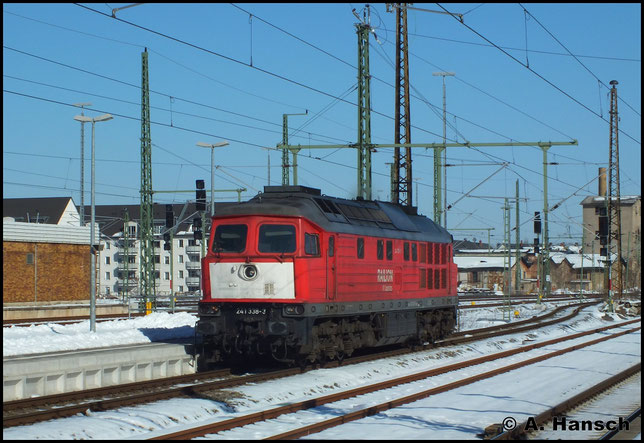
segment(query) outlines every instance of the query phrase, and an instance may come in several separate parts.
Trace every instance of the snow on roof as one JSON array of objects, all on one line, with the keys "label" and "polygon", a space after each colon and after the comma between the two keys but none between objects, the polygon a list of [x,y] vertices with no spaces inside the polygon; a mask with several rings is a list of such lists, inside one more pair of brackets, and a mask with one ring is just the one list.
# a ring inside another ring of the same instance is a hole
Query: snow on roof
[{"label": "snow on roof", "polygon": [[[491,268],[496,268],[503,269],[505,257],[501,256],[455,256],[454,261],[457,265],[459,269]],[[511,266],[513,266],[515,260],[513,256],[511,259]]]},{"label": "snow on roof", "polygon": [[[582,254],[569,254],[558,253],[554,254],[551,254],[551,259],[554,263],[559,264],[565,259],[571,264],[574,269],[580,269],[582,266]],[[604,268],[605,257],[598,254],[583,254],[583,268],[589,268],[593,267],[596,268]],[[616,256],[616,254],[612,254],[613,260]]]}]

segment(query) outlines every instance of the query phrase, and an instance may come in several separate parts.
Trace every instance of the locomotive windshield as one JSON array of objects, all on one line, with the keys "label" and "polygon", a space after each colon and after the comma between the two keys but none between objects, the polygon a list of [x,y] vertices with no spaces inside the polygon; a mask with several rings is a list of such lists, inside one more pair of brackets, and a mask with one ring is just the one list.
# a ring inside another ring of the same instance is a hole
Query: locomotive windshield
[{"label": "locomotive windshield", "polygon": [[216,229],[212,247],[212,252],[237,253],[244,251],[246,244],[247,233],[248,229],[247,225],[219,225]]},{"label": "locomotive windshield", "polygon": [[296,240],[295,227],[291,225],[285,225],[265,224],[260,226],[259,232],[258,251],[264,253],[290,253],[295,252],[296,246]]}]

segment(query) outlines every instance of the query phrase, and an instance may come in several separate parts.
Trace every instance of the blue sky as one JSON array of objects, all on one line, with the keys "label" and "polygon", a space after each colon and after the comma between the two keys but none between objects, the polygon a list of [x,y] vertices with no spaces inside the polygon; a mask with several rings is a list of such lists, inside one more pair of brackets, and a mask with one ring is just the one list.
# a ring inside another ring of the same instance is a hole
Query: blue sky
[{"label": "blue sky", "polygon": [[[288,118],[291,144],[343,144],[357,141],[357,40],[353,8],[361,17],[365,4],[146,4],[118,11],[115,16],[132,24],[112,19],[110,10],[127,4],[3,4],[3,10],[3,198],[69,196],[80,203],[80,124],[72,118],[80,112],[70,104],[92,102],[85,115],[114,114],[113,120],[96,124],[96,204],[138,204],[140,181],[141,52],[148,47],[151,99],[153,183],[154,190],[192,190],[200,177],[210,189],[210,151],[195,144],[230,140],[230,146],[216,149],[216,190],[247,188],[241,198],[251,198],[268,183],[268,158],[271,185],[281,184],[281,154],[274,149],[282,137],[282,113],[309,113]],[[550,237],[555,243],[581,240],[581,199],[597,193],[597,173],[609,160],[609,81],[618,80],[621,195],[641,195],[641,4],[468,4],[413,4],[417,8],[464,13],[464,25],[449,15],[409,10],[412,143],[442,142],[442,80],[433,72],[450,71],[456,75],[447,79],[448,142],[579,141],[579,146],[552,147],[548,153],[548,187],[548,206],[564,201],[550,216]],[[519,179],[522,240],[532,242],[532,215],[543,208],[542,149],[532,146],[447,149],[447,179],[448,228],[475,230],[454,232],[456,238],[487,239],[487,228],[492,228],[492,243],[503,241],[503,197],[515,197],[515,181]],[[382,3],[370,7],[375,35],[370,40],[372,142],[394,143],[395,19]],[[299,156],[298,182],[334,196],[354,199],[357,187],[356,150],[302,150]],[[413,149],[414,203],[422,214],[433,216],[433,151]],[[394,150],[383,147],[373,154],[373,198],[389,201],[389,172]],[[85,125],[85,202],[89,205],[91,126]],[[155,201],[162,204],[194,199],[194,192],[182,194],[157,194]],[[235,201],[237,192],[217,192],[216,201]]]}]

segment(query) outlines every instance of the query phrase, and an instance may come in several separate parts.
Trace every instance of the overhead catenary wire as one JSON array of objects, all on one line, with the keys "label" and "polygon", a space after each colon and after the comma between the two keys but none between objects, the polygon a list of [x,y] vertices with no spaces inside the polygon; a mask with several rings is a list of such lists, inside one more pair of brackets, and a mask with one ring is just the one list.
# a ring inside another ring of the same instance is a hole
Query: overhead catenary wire
[{"label": "overhead catenary wire", "polygon": [[[609,123],[605,118],[578,100],[531,68],[527,66],[519,60],[488,39],[480,33],[468,25],[459,20],[456,16],[441,5],[436,4],[467,28],[505,54],[513,60],[521,65],[540,78],[551,86],[582,107],[607,123]],[[618,129],[621,133],[635,142],[641,145],[642,143],[621,129]]]}]

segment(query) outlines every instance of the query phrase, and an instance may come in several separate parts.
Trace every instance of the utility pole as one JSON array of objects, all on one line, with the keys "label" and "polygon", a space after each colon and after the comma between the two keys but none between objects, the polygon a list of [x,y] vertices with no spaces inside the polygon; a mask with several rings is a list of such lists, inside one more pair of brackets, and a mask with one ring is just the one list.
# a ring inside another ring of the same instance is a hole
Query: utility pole
[{"label": "utility pole", "polygon": [[[446,191],[446,169],[444,165],[442,156],[447,153],[445,148],[439,148],[434,150],[434,219],[440,224],[443,217],[443,227],[447,227],[447,223],[446,218],[447,214]],[[434,72],[433,76],[442,76],[443,86],[443,143],[446,143],[446,92],[445,77],[456,75],[452,72]],[[445,186],[444,205],[441,196],[443,186]]]},{"label": "utility pole", "polygon": [[154,254],[153,207],[152,172],[151,151],[150,118],[149,84],[148,67],[148,58],[147,47],[141,55],[142,59],[142,91],[141,114],[141,176],[140,231],[140,294],[143,298],[144,305],[147,313],[149,301],[153,309],[156,310],[156,295]]},{"label": "utility pole", "polygon": [[[610,100],[611,104],[610,111],[609,152],[609,161],[608,212],[608,234],[607,259],[609,271],[609,306],[612,312],[613,306],[613,300],[616,289],[617,293],[617,298],[622,298],[623,292],[622,269],[621,221],[620,181],[619,172],[618,116],[617,105],[617,93],[616,86],[618,83],[615,79],[609,82],[612,86],[610,93]],[[613,282],[611,257],[612,253],[612,245],[613,239],[616,243],[616,275]]]},{"label": "utility pole", "polygon": [[519,294],[521,287],[520,283],[521,281],[521,270],[520,261],[521,255],[520,246],[520,226],[519,203],[519,183],[516,179],[515,192],[515,201],[516,205],[515,208],[515,244],[515,293]]},{"label": "utility pole", "polygon": [[[128,311],[129,313],[129,213],[126,208],[124,212],[123,233],[123,252],[121,255],[122,265],[122,269],[121,280],[125,281],[124,289],[127,294]],[[126,298],[124,293],[122,293],[122,300],[124,303]]]},{"label": "utility pole", "polygon": [[[369,10],[367,6],[367,12],[363,13],[363,20],[359,23],[355,24],[357,30],[358,42],[358,135],[357,139],[358,189],[358,196],[368,200],[372,200],[371,154],[372,144],[371,146],[370,94],[369,53],[369,47],[370,17],[367,15]],[[354,14],[360,21],[360,17],[356,14],[354,9]]]},{"label": "utility pole", "polygon": [[[409,65],[407,19],[407,9],[403,7],[395,7],[396,11],[396,74],[395,135],[395,144],[411,143],[411,127],[409,81]],[[405,147],[403,156],[400,147],[395,147],[394,151],[393,186],[392,202],[407,206],[412,206],[412,156],[410,147]],[[391,12],[392,8],[387,3],[387,11]],[[407,6],[406,3],[399,6]]]},{"label": "utility pole", "polygon": [[507,197],[504,200],[503,212],[504,226],[504,240],[507,247],[506,255],[504,254],[504,277],[505,282],[504,287],[504,310],[504,320],[509,321],[511,318],[511,294],[512,290],[511,277],[511,240],[510,217],[510,210],[511,208]]},{"label": "utility pole", "polygon": [[[288,186],[290,181],[289,176],[289,162],[288,153],[289,149],[287,147],[289,146],[288,135],[288,115],[305,115],[309,114],[307,109],[305,113],[283,114],[283,127],[282,150],[282,186]],[[294,169],[294,184],[297,185],[297,173]],[[294,164],[296,164],[295,155],[296,157],[298,149],[293,153],[294,157]]]}]

